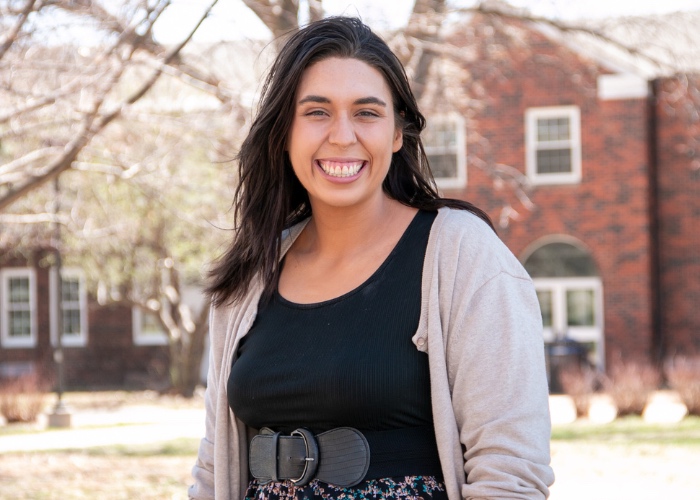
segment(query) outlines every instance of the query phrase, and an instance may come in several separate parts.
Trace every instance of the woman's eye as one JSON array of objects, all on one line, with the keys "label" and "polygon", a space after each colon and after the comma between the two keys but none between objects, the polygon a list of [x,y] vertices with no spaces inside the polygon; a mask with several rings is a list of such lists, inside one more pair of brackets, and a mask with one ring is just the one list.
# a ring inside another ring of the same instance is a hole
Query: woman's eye
[{"label": "woman's eye", "polygon": [[366,117],[376,117],[380,116],[375,112],[370,110],[363,110],[358,113],[359,116]]},{"label": "woman's eye", "polygon": [[306,116],[322,116],[326,115],[326,112],[322,110],[311,110],[307,112],[306,111]]}]

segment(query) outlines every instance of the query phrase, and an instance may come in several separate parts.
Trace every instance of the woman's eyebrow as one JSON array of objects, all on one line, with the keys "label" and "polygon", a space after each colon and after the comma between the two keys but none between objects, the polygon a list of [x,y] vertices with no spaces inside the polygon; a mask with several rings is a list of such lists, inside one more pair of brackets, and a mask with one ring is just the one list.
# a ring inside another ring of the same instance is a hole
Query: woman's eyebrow
[{"label": "woman's eyebrow", "polygon": [[[360,98],[354,101],[353,105],[358,105],[373,104],[385,107],[388,105],[384,101],[376,97],[371,97],[366,97]],[[332,101],[326,97],[321,96],[317,95],[307,95],[298,102],[298,106],[309,102],[318,103],[328,104]]]},{"label": "woman's eyebrow", "polygon": [[363,98],[358,99],[353,103],[356,105],[374,104],[377,105],[381,106],[386,107],[387,105],[384,101],[376,97],[365,97]]},{"label": "woman's eyebrow", "polygon": [[319,103],[323,103],[327,104],[331,102],[328,98],[322,96],[314,95],[307,95],[298,102],[299,105],[304,104],[308,102]]}]

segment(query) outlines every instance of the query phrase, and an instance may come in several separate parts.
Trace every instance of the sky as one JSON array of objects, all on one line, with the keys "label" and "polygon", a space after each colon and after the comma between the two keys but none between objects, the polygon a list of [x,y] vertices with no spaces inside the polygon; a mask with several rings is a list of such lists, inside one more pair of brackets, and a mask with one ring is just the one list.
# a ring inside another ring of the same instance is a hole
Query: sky
[{"label": "sky", "polygon": [[[533,14],[567,19],[659,14],[683,10],[700,10],[700,0],[509,0],[512,5],[529,9]],[[195,40],[202,42],[247,38],[267,39],[270,35],[260,20],[239,0],[220,0],[211,16],[198,31]],[[406,24],[413,4],[412,0],[323,0],[324,10],[329,15],[357,15],[376,30],[398,28]],[[163,43],[175,43],[181,40],[201,14],[208,0],[173,0],[173,4],[159,21],[154,30],[155,37]],[[451,0],[451,6],[469,6],[474,4],[474,0]],[[302,13],[306,10],[305,0],[300,0]]]}]

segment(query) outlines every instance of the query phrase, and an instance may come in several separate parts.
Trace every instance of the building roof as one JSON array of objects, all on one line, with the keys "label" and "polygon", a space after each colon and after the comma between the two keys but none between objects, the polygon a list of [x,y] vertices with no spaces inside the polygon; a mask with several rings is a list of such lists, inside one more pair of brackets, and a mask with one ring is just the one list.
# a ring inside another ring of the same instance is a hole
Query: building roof
[{"label": "building roof", "polygon": [[549,36],[559,40],[581,54],[593,58],[609,69],[617,73],[630,73],[649,80],[659,77],[682,73],[700,74],[700,11],[680,12],[663,15],[608,18],[599,20],[585,20],[572,24],[584,29],[563,32],[552,27],[540,23],[538,27]]}]

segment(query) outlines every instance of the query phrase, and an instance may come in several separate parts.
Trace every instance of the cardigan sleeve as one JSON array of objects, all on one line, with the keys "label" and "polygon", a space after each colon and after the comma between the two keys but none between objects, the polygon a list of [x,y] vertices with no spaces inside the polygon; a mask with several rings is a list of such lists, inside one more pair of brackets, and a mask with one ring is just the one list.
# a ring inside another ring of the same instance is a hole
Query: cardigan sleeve
[{"label": "cardigan sleeve", "polygon": [[545,368],[541,318],[533,283],[516,265],[514,274],[502,270],[473,291],[468,283],[463,287],[455,286],[446,345],[447,366],[454,413],[464,454],[464,465],[467,481],[462,487],[462,496],[466,499],[494,498],[525,499],[545,499],[549,493],[548,488],[553,482],[549,445],[551,426]]},{"label": "cardigan sleeve", "polygon": [[428,296],[423,334],[428,336],[434,416],[441,460],[450,498],[477,499],[545,499],[549,493],[548,487],[554,482],[549,450],[551,426],[540,309],[532,280],[517,259],[489,227],[474,215],[462,210],[442,209],[433,227],[426,257],[431,265],[424,266],[424,298]]},{"label": "cardigan sleeve", "polygon": [[218,386],[222,360],[220,358],[222,348],[217,346],[213,333],[214,323],[214,308],[211,308],[209,317],[210,339],[209,360],[207,378],[207,386],[205,394],[205,435],[200,442],[198,456],[192,470],[192,475],[194,482],[189,488],[188,493],[189,499],[200,500],[213,500],[215,496],[214,475],[214,446],[216,403],[218,396]]}]

